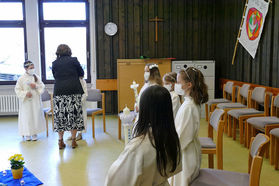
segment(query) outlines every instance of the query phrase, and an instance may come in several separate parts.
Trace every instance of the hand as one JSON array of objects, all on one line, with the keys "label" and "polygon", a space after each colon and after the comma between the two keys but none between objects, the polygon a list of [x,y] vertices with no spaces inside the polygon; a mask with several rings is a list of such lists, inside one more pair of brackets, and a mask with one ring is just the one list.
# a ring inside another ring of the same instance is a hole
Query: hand
[{"label": "hand", "polygon": [[31,92],[27,92],[26,96],[27,98],[31,98],[32,97],[32,93]]},{"label": "hand", "polygon": [[30,83],[30,87],[33,89],[37,88],[36,87],[36,84],[34,83]]}]

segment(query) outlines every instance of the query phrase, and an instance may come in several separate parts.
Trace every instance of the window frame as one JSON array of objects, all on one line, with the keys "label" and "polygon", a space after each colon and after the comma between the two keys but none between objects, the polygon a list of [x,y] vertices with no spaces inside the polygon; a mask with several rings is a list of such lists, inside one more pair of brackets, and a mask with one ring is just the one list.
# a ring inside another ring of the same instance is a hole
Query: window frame
[{"label": "window frame", "polygon": [[[11,20],[13,21],[7,20],[0,20],[0,29],[3,28],[23,28],[24,34],[24,57],[26,61],[28,59],[27,46],[26,26],[26,17],[25,4],[25,0],[0,0],[0,3],[11,3],[18,2],[22,3],[23,17],[23,19],[21,20]],[[0,85],[15,85],[17,81],[0,81]],[[25,61],[22,61],[22,65],[24,62]],[[22,67],[23,69],[23,66]]]},{"label": "window frame", "polygon": [[[91,73],[90,52],[90,26],[89,21],[90,23],[89,16],[89,4],[88,0],[38,0],[39,12],[39,20],[40,36],[41,68],[41,73],[42,81],[47,84],[52,84],[56,81],[54,80],[47,80],[46,75],[46,71],[45,50],[45,43],[44,39],[45,37],[44,28],[51,28],[51,27],[55,28],[64,27],[62,28],[69,27],[85,27],[86,29],[86,48],[87,64],[86,62],[87,68],[87,77],[86,81],[87,83],[91,83]],[[43,20],[43,3],[47,3],[45,2],[58,3],[66,3],[81,2],[85,3],[86,7],[86,19],[84,20]]]}]

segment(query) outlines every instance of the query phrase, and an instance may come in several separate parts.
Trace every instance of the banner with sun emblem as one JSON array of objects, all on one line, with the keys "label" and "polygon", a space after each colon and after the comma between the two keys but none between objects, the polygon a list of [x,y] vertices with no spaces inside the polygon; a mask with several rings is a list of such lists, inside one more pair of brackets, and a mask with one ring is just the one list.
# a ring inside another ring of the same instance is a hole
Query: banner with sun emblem
[{"label": "banner with sun emblem", "polygon": [[246,10],[245,17],[241,30],[241,34],[239,40],[239,41],[242,45],[249,53],[253,58],[255,58],[256,52],[263,28],[266,15],[268,11],[269,3],[264,0],[249,0]]}]

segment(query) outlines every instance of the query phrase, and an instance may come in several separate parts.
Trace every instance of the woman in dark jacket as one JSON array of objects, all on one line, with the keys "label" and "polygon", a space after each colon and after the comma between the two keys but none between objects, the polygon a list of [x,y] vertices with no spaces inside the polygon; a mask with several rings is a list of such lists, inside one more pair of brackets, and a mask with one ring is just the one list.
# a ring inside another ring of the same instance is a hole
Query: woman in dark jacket
[{"label": "woman in dark jacket", "polygon": [[77,130],[78,131],[84,130],[84,125],[83,121],[81,100],[83,91],[79,78],[84,76],[84,72],[79,62],[76,57],[71,57],[71,49],[66,44],[62,44],[58,46],[56,53],[57,58],[52,64],[52,72],[55,79],[54,90],[54,131],[59,132],[59,149],[66,148],[63,139],[64,131],[71,131],[72,137],[72,148],[77,148],[76,137]]}]

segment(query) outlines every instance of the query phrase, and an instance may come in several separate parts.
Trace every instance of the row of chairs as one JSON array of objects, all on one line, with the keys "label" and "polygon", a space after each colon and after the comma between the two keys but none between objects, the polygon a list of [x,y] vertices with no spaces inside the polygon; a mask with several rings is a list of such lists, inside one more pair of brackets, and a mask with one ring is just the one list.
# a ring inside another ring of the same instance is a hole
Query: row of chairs
[{"label": "row of chairs", "polygon": [[[88,102],[101,102],[101,108],[87,108],[87,116],[91,116],[92,122],[92,132],[93,140],[95,137],[95,116],[98,114],[102,114],[103,118],[103,131],[106,132],[105,112],[105,94],[100,92],[100,90],[96,89],[89,89],[88,92],[88,96],[86,100]],[[48,126],[48,116],[51,115],[52,117],[52,130],[54,130],[54,122],[53,103],[53,95],[46,90],[45,90],[41,97],[42,102],[50,102],[48,107],[44,108],[43,109],[46,121],[46,134],[48,138],[48,131],[49,133]]]},{"label": "row of chairs", "polygon": [[[270,164],[275,164],[275,168],[278,169],[278,153],[274,152],[278,149],[278,144],[277,139],[279,138],[279,134],[278,130],[273,131],[271,137],[271,130],[275,128],[279,128],[279,95],[273,97],[272,94],[266,91],[265,87],[255,87],[252,91],[249,84],[243,84],[241,87],[233,86],[233,82],[228,81],[225,85],[223,90],[223,94],[224,98],[210,100],[206,105],[206,110],[213,112],[217,108],[223,110],[223,114],[222,118],[224,127],[224,131],[231,137],[232,135],[234,140],[236,139],[236,131],[237,125],[239,128],[240,143],[245,145],[248,149],[251,137],[255,136],[257,132],[261,132],[272,138],[272,142],[270,148],[266,150],[266,157],[269,158],[269,150],[271,155],[270,160]],[[237,102],[235,102],[235,97],[234,95],[237,91]],[[271,116],[269,116],[269,106],[271,109]],[[270,97],[272,96],[271,103],[270,107]],[[262,106],[262,110],[258,109]],[[207,115],[210,112],[206,112]],[[206,118],[208,121],[208,116]]]}]

